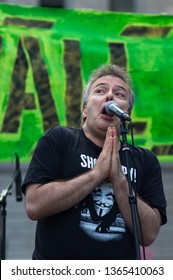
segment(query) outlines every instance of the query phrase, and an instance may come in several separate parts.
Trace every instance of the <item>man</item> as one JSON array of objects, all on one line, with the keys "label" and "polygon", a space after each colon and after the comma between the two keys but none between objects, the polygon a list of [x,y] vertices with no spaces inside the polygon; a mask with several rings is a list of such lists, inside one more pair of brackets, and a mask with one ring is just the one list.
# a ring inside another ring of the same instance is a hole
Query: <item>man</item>
[{"label": "man", "polygon": [[[129,77],[122,69],[115,65],[103,65],[92,73],[83,95],[83,110],[82,117],[83,121],[82,128],[77,129],[61,127],[51,128],[40,140],[35,151],[22,187],[26,195],[26,209],[29,217],[37,221],[35,249],[33,255],[33,259],[136,259],[133,226],[129,201],[129,187],[127,179],[127,168],[125,158],[120,139],[121,133],[121,119],[115,115],[105,113],[105,106],[108,101],[115,101],[122,110],[130,114],[133,106],[134,96]],[[129,159],[130,174],[134,189],[137,193],[136,197],[139,216],[138,229],[139,243],[146,247],[155,240],[161,225],[166,223],[166,203],[163,189],[160,166],[154,154],[150,151],[129,145],[129,149],[133,151],[133,155]],[[139,224],[141,224],[142,231],[141,233]]]}]

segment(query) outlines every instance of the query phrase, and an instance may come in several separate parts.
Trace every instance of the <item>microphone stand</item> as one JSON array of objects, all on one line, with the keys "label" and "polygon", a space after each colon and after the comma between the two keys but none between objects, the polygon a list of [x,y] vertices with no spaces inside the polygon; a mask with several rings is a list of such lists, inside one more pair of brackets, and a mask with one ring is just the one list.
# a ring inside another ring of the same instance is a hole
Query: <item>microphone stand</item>
[{"label": "microphone stand", "polygon": [[6,220],[7,212],[6,208],[7,204],[7,196],[12,194],[12,188],[15,182],[16,188],[16,201],[22,201],[22,193],[20,188],[21,184],[21,172],[20,168],[19,159],[18,155],[15,153],[15,169],[13,172],[12,180],[11,181],[7,188],[2,190],[0,194],[0,258],[1,260],[5,260],[6,256],[6,251],[5,253],[6,247]]},{"label": "microphone stand", "polygon": [[136,255],[137,260],[139,260],[141,259],[139,242],[137,226],[137,222],[136,217],[137,217],[136,212],[136,198],[133,193],[133,191],[130,174],[129,163],[128,155],[130,151],[130,150],[127,144],[127,131],[126,124],[124,119],[121,119],[121,126],[122,144],[122,151],[124,152],[125,156],[126,163],[127,169],[127,176],[129,188],[129,202],[131,209],[132,220],[133,226],[135,243]]},{"label": "microphone stand", "polygon": [[7,213],[6,209],[7,201],[7,195],[11,194],[11,189],[13,185],[13,182],[11,182],[7,188],[7,189],[2,190],[2,192],[0,194],[0,258],[1,260],[5,260],[5,252],[6,234],[6,217]]}]

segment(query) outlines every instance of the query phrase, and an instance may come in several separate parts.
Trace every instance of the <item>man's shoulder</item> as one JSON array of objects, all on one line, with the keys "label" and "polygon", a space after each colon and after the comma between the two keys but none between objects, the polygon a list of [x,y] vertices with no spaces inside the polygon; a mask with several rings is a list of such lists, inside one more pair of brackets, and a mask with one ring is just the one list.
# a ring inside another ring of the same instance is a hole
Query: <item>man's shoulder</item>
[{"label": "man's shoulder", "polygon": [[81,129],[80,128],[76,128],[61,126],[57,126],[50,128],[45,134],[46,137],[56,138],[59,137],[76,137],[81,133]]},{"label": "man's shoulder", "polygon": [[130,145],[130,149],[132,156],[133,156],[137,159],[135,160],[142,161],[145,165],[149,165],[148,166],[153,164],[155,165],[159,165],[159,162],[156,154],[151,150],[144,147],[138,146],[134,145],[136,146]]}]

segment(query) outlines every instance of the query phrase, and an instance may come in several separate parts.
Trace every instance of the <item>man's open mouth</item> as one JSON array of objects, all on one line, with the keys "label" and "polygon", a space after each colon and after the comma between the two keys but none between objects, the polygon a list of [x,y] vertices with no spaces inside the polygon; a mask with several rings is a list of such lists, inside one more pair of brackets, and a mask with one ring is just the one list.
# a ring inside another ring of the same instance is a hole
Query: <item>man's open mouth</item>
[{"label": "man's open mouth", "polygon": [[102,114],[113,117],[113,115],[112,114],[108,114],[105,109],[104,107],[101,113]]}]

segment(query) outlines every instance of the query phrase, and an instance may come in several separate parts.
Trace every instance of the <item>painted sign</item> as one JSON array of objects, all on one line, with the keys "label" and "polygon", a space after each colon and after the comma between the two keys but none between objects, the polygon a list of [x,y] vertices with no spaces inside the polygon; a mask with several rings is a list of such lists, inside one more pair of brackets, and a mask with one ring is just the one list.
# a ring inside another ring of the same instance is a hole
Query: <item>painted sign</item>
[{"label": "painted sign", "polygon": [[152,15],[84,10],[73,10],[53,8],[19,6],[0,4],[0,11],[0,149],[0,162],[10,161],[12,153],[16,152],[24,163],[29,161],[38,140],[45,131],[56,125],[79,127],[81,120],[81,95],[91,71],[102,64],[112,63],[124,66],[131,76],[134,91],[136,96],[134,109],[132,115],[135,144],[150,149],[157,154],[161,161],[173,161],[173,155],[173,82],[173,15]]}]

